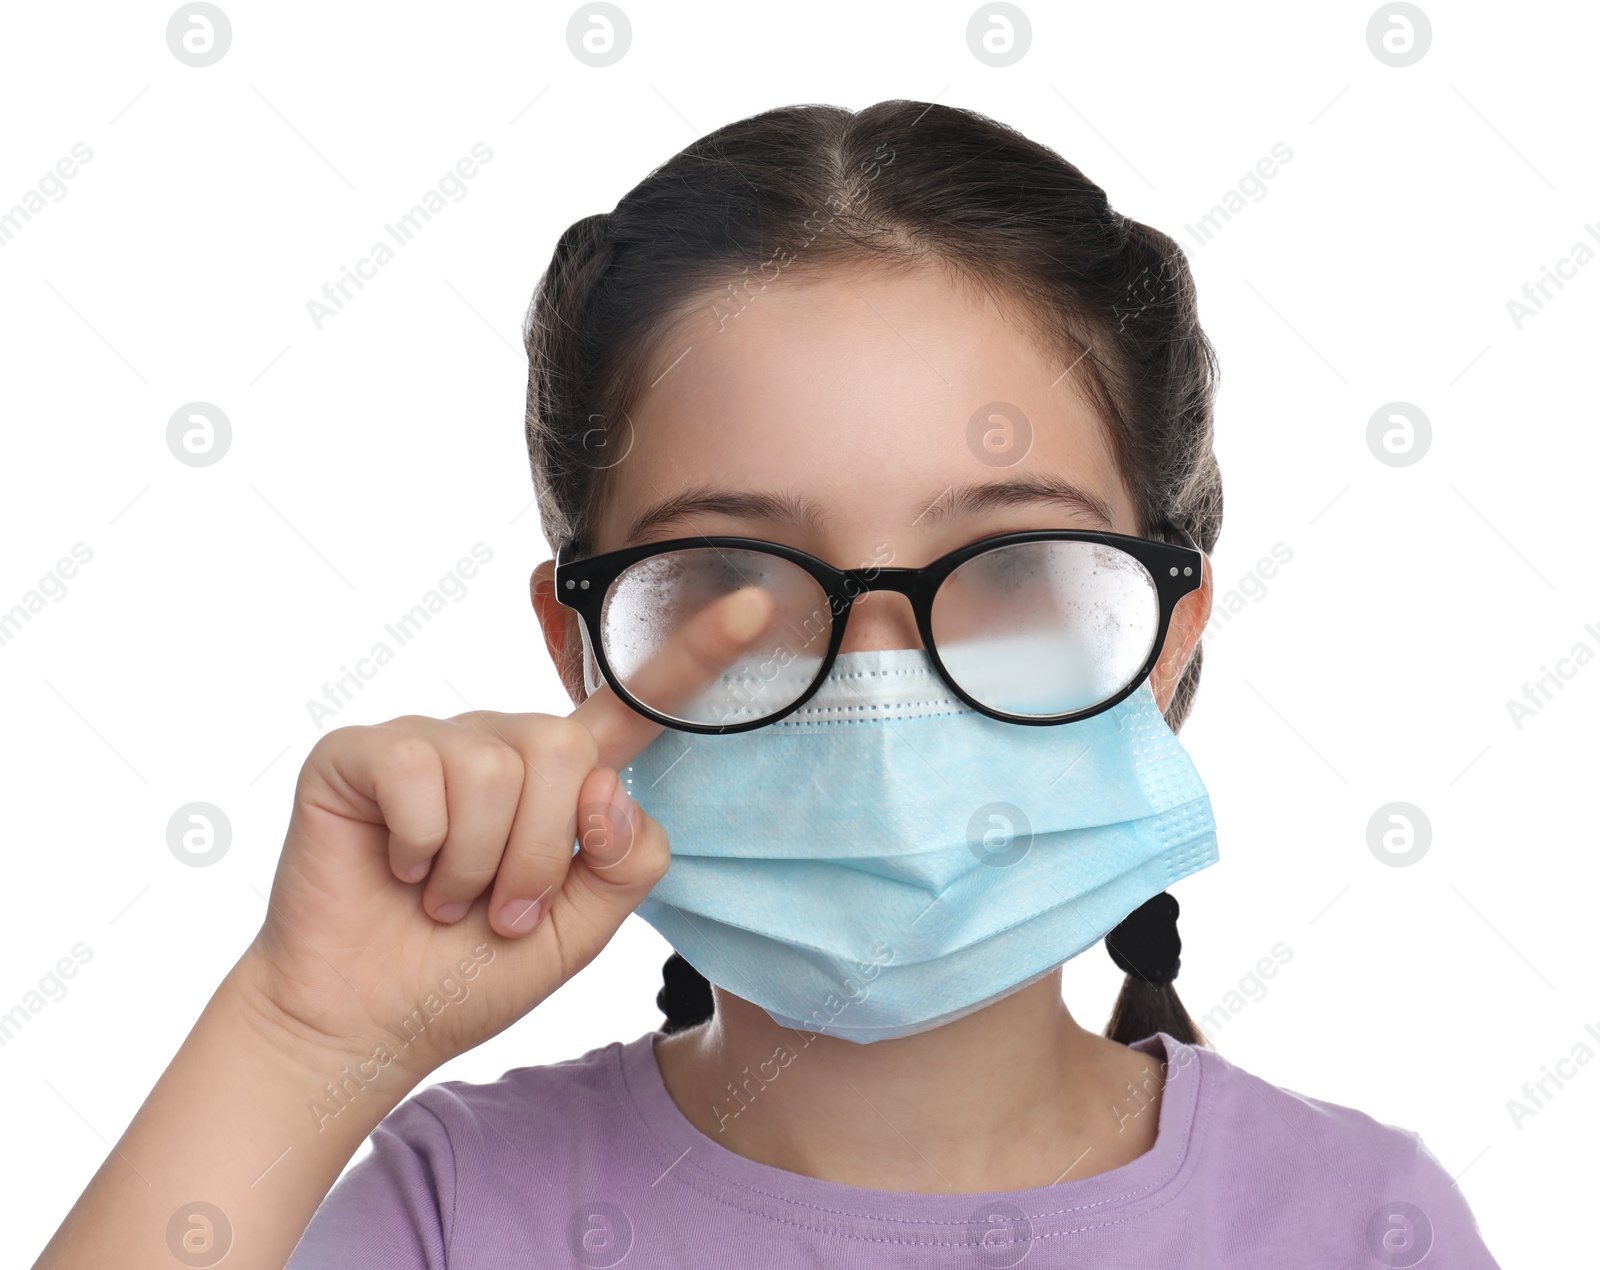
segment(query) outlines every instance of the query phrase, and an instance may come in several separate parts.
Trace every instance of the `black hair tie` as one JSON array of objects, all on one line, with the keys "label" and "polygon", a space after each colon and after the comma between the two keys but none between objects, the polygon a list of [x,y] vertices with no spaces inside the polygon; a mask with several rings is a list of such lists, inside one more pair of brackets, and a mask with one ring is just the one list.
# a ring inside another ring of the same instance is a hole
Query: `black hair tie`
[{"label": "black hair tie", "polygon": [[1106,948],[1112,959],[1123,972],[1151,985],[1162,986],[1171,983],[1179,974],[1181,943],[1177,928],[1178,900],[1163,891],[1137,908],[1105,937]]},{"label": "black hair tie", "polygon": [[667,1018],[660,1031],[668,1034],[697,1024],[713,1016],[714,1002],[709,982],[678,953],[674,952],[663,965],[663,985],[656,997],[656,1005]]}]

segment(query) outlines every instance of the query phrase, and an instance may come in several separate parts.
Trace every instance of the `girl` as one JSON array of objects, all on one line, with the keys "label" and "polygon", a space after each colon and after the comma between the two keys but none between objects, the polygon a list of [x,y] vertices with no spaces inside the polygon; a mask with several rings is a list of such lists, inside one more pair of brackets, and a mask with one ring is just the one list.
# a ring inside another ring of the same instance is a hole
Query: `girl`
[{"label": "girl", "polygon": [[[1463,1198],[1416,1134],[1267,1084],[1211,1050],[1177,999],[1176,881],[1217,858],[1208,798],[1176,738],[1197,687],[1223,499],[1211,433],[1215,367],[1184,258],[1173,240],[1110,209],[1103,191],[1055,153],[974,112],[897,100],[854,113],[824,106],[777,109],[712,132],[562,236],[530,309],[527,435],[545,534],[558,555],[533,571],[532,602],[575,709],[568,717],[484,712],[332,731],[304,764],[267,920],[39,1264],[349,1267],[982,1266],[1494,1266]],[[451,1081],[407,1097],[439,1065],[514,1022],[587,964],[635,909],[672,942],[660,1030],[480,1086]],[[1101,938],[1128,976],[1104,1036],[1079,1025],[1062,1001],[1060,965]],[[369,1133],[372,1153],[332,1185]]]}]

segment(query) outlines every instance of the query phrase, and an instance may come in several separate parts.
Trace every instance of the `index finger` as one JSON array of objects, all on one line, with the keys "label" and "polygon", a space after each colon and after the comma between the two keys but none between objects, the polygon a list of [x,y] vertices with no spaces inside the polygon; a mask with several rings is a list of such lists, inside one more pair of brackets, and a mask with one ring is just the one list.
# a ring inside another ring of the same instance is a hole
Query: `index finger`
[{"label": "index finger", "polygon": [[[747,585],[716,599],[673,632],[651,657],[623,681],[630,693],[659,712],[676,717],[765,631],[777,606],[771,596],[759,586]],[[630,708],[608,684],[604,684],[574,709],[570,716],[588,728],[598,743],[600,764],[620,770],[660,733],[663,726]]]}]

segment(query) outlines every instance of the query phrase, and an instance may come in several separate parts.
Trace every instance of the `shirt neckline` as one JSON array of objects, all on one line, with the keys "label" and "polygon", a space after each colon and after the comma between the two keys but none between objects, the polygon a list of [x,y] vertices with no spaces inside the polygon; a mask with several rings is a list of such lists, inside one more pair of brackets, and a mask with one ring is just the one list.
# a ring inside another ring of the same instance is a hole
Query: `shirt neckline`
[{"label": "shirt neckline", "polygon": [[647,1132],[643,1140],[656,1158],[654,1187],[670,1180],[751,1215],[785,1225],[870,1242],[945,1246],[1004,1243],[1008,1234],[1029,1244],[1137,1219],[1175,1200],[1194,1170],[1192,1150],[1204,1073],[1202,1050],[1159,1032],[1129,1047],[1167,1064],[1155,1143],[1149,1151],[1112,1170],[1048,1186],[1002,1192],[930,1193],[876,1190],[813,1178],[745,1158],[705,1134],[683,1115],[666,1089],[653,1049],[658,1030],[610,1048],[613,1080]]}]

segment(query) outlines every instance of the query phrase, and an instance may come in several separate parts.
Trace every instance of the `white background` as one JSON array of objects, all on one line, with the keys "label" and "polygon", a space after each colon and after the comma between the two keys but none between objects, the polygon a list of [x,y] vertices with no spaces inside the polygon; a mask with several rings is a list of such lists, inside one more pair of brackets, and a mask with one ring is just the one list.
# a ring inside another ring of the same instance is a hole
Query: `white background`
[{"label": "white background", "polygon": [[[1594,735],[1600,664],[1586,664],[1518,728],[1506,704],[1580,642],[1600,654],[1600,588],[1592,555],[1596,422],[1591,387],[1600,262],[1586,264],[1519,330],[1506,304],[1600,225],[1592,69],[1600,22],[1591,7],[1426,4],[1433,44],[1414,66],[1385,66],[1366,43],[1372,5],[1027,5],[1033,46],[1013,67],[984,66],[965,44],[973,4],[672,4],[625,0],[634,42],[618,64],[597,70],[568,51],[569,5],[339,6],[225,0],[233,44],[219,63],[197,70],[168,52],[164,5],[10,6],[0,44],[0,210],[83,141],[94,156],[0,251],[1,611],[21,601],[78,541],[94,556],[0,651],[7,851],[0,1013],[17,1004],[80,941],[93,958],[0,1049],[14,1204],[4,1254],[31,1261],[122,1130],[261,919],[300,764],[318,734],[305,706],[479,541],[493,561],[339,716],[340,724],[470,709],[567,710],[527,600],[527,574],[545,556],[523,446],[522,313],[562,228],[612,204],[653,166],[711,128],[780,103],[932,99],[979,109],[1054,147],[1107,189],[1116,207],[1185,243],[1223,370],[1217,433],[1228,507],[1215,562],[1219,604],[1278,542],[1293,558],[1207,640],[1199,703],[1182,736],[1212,792],[1222,862],[1182,883],[1185,999],[1197,1017],[1220,1005],[1279,940],[1293,958],[1212,1036],[1221,1054],[1269,1081],[1417,1131],[1459,1183],[1502,1265],[1550,1264],[1588,1238],[1600,1063],[1589,1063],[1519,1126],[1506,1104],[1583,1041],[1596,1053]],[[509,1067],[556,1061],[653,1028],[664,941],[633,918],[596,962],[520,1023],[436,1076],[489,1081]],[[398,257],[318,331],[305,306],[480,140],[494,157]],[[167,419],[190,401],[214,402],[233,424],[232,448],[212,467],[184,466],[166,448]],[[234,838],[218,864],[196,869],[167,850],[167,819],[192,800],[223,808]],[[1432,826],[1429,852],[1409,868],[1381,862],[1368,847],[1368,820],[1391,801],[1413,803]],[[1414,403],[1433,425],[1422,460],[1390,467],[1368,449],[1368,418],[1391,401]],[[1294,157],[1210,242],[1185,231],[1280,142]],[[1083,1023],[1101,1026],[1120,977],[1098,948],[1067,965],[1066,1000]]]}]

